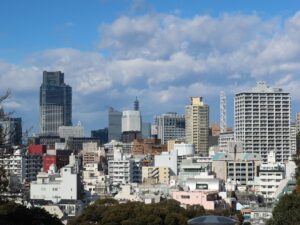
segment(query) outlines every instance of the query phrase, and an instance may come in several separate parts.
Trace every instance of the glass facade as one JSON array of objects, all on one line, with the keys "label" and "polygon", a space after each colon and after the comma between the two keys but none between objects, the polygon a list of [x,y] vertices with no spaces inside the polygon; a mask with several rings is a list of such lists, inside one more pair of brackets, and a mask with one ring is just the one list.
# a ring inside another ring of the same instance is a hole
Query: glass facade
[{"label": "glass facade", "polygon": [[43,82],[40,88],[40,130],[41,134],[45,135],[57,135],[59,126],[72,126],[72,88],[64,83],[64,73],[59,71],[55,72],[51,72],[43,71]]},{"label": "glass facade", "polygon": [[117,140],[118,142],[121,138],[122,126],[122,112],[120,112],[112,108],[109,108],[108,117],[108,121],[109,125],[108,130],[108,140],[109,142],[113,140]]},{"label": "glass facade", "polygon": [[11,118],[7,117],[9,118],[2,118],[0,121],[0,129],[2,130],[4,137],[6,143],[8,144],[17,145],[21,145],[22,143],[22,119],[20,118]]}]

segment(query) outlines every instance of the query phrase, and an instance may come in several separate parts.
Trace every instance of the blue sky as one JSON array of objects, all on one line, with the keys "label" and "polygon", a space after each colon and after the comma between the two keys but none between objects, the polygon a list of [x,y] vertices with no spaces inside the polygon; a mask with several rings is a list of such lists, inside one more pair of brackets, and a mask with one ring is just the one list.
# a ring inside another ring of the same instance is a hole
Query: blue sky
[{"label": "blue sky", "polygon": [[3,93],[9,87],[12,91],[12,97],[3,105],[9,110],[14,110],[17,116],[22,116],[25,128],[34,125],[34,131],[38,133],[38,93],[43,70],[62,70],[65,74],[65,81],[73,87],[73,122],[80,120],[85,127],[87,136],[90,130],[104,127],[107,123],[107,107],[112,106],[121,110],[131,108],[136,95],[140,99],[144,121],[152,122],[154,115],[170,111],[184,113],[184,105],[189,104],[189,97],[193,95],[201,95],[210,106],[211,121],[219,121],[219,93],[222,89],[227,93],[228,105],[228,124],[233,125],[232,112],[234,92],[252,88],[257,80],[266,80],[270,85],[284,88],[291,93],[293,101],[293,113],[299,110],[300,96],[298,89],[300,82],[300,22],[299,1],[218,0],[180,0],[148,1],[138,0],[134,1],[124,0],[54,0],[50,1],[28,0],[24,1],[8,0],[1,0],[0,15],[0,89]]}]

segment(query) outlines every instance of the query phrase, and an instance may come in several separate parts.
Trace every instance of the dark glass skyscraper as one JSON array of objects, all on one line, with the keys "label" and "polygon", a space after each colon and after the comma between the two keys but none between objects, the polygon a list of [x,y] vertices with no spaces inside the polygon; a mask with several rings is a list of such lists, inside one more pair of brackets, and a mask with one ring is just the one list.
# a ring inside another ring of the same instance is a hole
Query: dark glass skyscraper
[{"label": "dark glass skyscraper", "polygon": [[122,127],[122,112],[120,112],[110,107],[109,109],[108,116],[108,125],[109,123],[108,130],[108,141],[115,140],[119,141],[121,139]]},{"label": "dark glass skyscraper", "polygon": [[57,135],[59,126],[65,125],[66,126],[72,126],[72,88],[64,83],[64,73],[59,71],[51,72],[43,71],[43,82],[40,88],[40,130],[41,134],[46,135]]},{"label": "dark glass skyscraper", "polygon": [[22,143],[22,119],[20,118],[15,118],[5,117],[0,119],[0,128],[4,134],[5,141],[10,144],[15,145],[21,145]]}]

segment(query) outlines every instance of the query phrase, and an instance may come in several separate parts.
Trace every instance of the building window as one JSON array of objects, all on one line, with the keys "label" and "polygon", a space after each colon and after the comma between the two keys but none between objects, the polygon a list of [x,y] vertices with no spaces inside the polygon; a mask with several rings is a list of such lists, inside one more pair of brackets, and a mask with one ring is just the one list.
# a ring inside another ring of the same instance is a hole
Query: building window
[{"label": "building window", "polygon": [[188,195],[181,195],[181,198],[184,199],[190,199],[190,196]]},{"label": "building window", "polygon": [[196,189],[201,190],[207,190],[208,188],[208,184],[196,184]]}]

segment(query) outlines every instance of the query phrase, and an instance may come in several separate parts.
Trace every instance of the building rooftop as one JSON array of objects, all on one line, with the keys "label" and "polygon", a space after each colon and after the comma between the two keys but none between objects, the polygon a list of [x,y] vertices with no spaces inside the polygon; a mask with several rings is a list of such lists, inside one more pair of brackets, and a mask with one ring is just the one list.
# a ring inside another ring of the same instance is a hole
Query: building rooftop
[{"label": "building rooftop", "polygon": [[231,218],[227,217],[219,216],[210,215],[208,216],[204,216],[198,217],[188,220],[188,224],[191,225],[235,225],[237,221]]},{"label": "building rooftop", "polygon": [[276,88],[268,86],[266,82],[264,81],[259,81],[255,84],[257,85],[250,90],[248,91],[243,91],[238,93],[238,94],[247,93],[285,93],[282,88]]},{"label": "building rooftop", "polygon": [[252,161],[261,160],[261,158],[259,154],[253,153],[236,153],[235,157],[233,153],[218,152],[214,155],[213,160],[213,161],[228,160],[233,161],[235,159],[237,161]]}]

